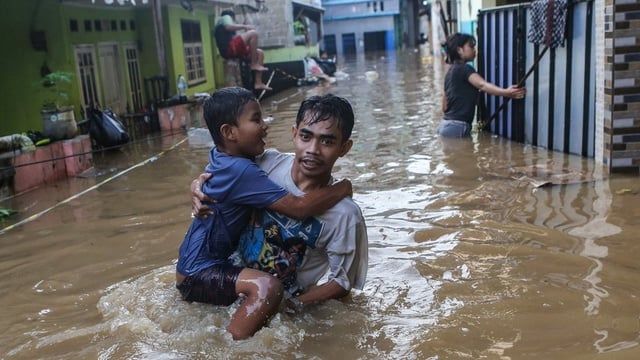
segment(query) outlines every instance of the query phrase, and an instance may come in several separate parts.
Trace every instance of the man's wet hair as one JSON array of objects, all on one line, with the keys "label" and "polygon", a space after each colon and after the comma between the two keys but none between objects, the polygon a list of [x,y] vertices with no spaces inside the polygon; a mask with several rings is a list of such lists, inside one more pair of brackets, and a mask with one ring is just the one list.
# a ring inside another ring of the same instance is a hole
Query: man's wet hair
[{"label": "man's wet hair", "polygon": [[247,103],[251,101],[258,102],[254,93],[244,88],[238,87],[227,87],[216,91],[204,101],[203,108],[203,116],[213,140],[215,144],[224,144],[224,140],[222,135],[220,129],[223,124],[238,126],[238,119]]},{"label": "man's wet hair", "polygon": [[354,113],[351,104],[344,98],[331,94],[327,94],[322,96],[318,95],[309,97],[303,101],[298,111],[296,118],[296,128],[305,120],[305,116],[308,112],[311,116],[308,120],[307,124],[312,125],[318,122],[334,119],[342,134],[342,142],[349,140],[351,135],[354,124]]},{"label": "man's wet hair", "polygon": [[451,64],[457,61],[462,60],[457,50],[459,47],[463,47],[466,43],[470,42],[472,46],[476,46],[476,40],[473,36],[469,34],[460,33],[456,33],[449,36],[446,43],[445,47],[446,55],[446,63]]}]

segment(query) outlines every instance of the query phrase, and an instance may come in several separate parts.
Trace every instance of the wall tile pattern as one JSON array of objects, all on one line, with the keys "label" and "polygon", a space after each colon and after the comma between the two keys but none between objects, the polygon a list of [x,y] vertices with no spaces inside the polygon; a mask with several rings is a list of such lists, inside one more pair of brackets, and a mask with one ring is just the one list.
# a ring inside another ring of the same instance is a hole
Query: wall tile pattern
[{"label": "wall tile pattern", "polygon": [[603,127],[603,163],[613,173],[640,173],[640,0],[604,0],[604,52]]}]

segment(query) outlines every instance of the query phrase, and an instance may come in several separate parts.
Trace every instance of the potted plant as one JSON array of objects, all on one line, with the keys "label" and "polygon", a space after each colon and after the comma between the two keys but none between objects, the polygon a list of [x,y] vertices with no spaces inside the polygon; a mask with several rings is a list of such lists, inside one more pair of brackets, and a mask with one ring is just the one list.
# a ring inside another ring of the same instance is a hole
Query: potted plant
[{"label": "potted plant", "polygon": [[73,110],[73,106],[69,104],[69,92],[73,75],[72,73],[61,71],[52,71],[41,77],[40,84],[45,88],[47,96],[44,101],[42,107],[41,112],[43,123],[43,134],[53,140],[59,140],[73,138],[77,132],[77,126]]}]

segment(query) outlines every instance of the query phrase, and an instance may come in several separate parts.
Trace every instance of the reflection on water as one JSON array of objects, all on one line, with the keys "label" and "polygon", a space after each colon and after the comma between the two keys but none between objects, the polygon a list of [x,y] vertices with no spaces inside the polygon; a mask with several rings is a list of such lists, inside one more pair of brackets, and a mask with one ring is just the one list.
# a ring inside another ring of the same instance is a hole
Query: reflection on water
[{"label": "reflection on water", "polygon": [[[395,54],[378,54],[340,60],[339,69],[349,75],[332,85],[295,88],[262,100],[265,114],[274,117],[269,131],[269,144],[283,151],[291,151],[291,126],[301,100],[310,95],[331,92],[350,99],[357,113],[351,152],[336,163],[336,176],[353,179],[356,199],[366,217],[370,244],[370,262],[367,285],[344,302],[335,301],[310,307],[300,314],[280,313],[250,340],[233,341],[224,329],[234,308],[184,303],[174,288],[174,265],[179,245],[190,222],[188,182],[203,170],[207,157],[207,141],[199,129],[185,142],[185,133],[151,139],[111,154],[96,156],[96,177],[69,179],[2,202],[2,206],[17,209],[22,214],[2,224],[3,228],[39,212],[44,214],[0,236],[0,359],[246,359],[523,359],[639,358],[640,354],[638,243],[640,185],[635,177],[602,178],[599,167],[589,160],[515,143],[484,133],[474,133],[473,139],[441,139],[434,135],[439,121],[443,68],[428,56],[409,50]],[[541,169],[598,175],[576,184],[535,187],[532,180]],[[77,198],[73,197],[93,185],[97,188]]]}]

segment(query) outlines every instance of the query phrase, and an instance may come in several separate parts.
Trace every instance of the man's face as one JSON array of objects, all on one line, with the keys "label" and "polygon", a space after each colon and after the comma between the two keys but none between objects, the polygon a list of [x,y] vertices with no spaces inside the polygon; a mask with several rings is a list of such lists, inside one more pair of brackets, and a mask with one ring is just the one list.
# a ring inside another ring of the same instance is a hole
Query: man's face
[{"label": "man's face", "polygon": [[294,172],[309,179],[315,178],[319,181],[326,182],[331,174],[332,168],[338,158],[344,156],[350,149],[352,145],[352,140],[343,141],[341,130],[337,127],[337,122],[332,119],[316,122],[311,125],[307,124],[311,114],[307,113],[304,119],[296,129],[295,125],[292,130],[295,150]]}]

